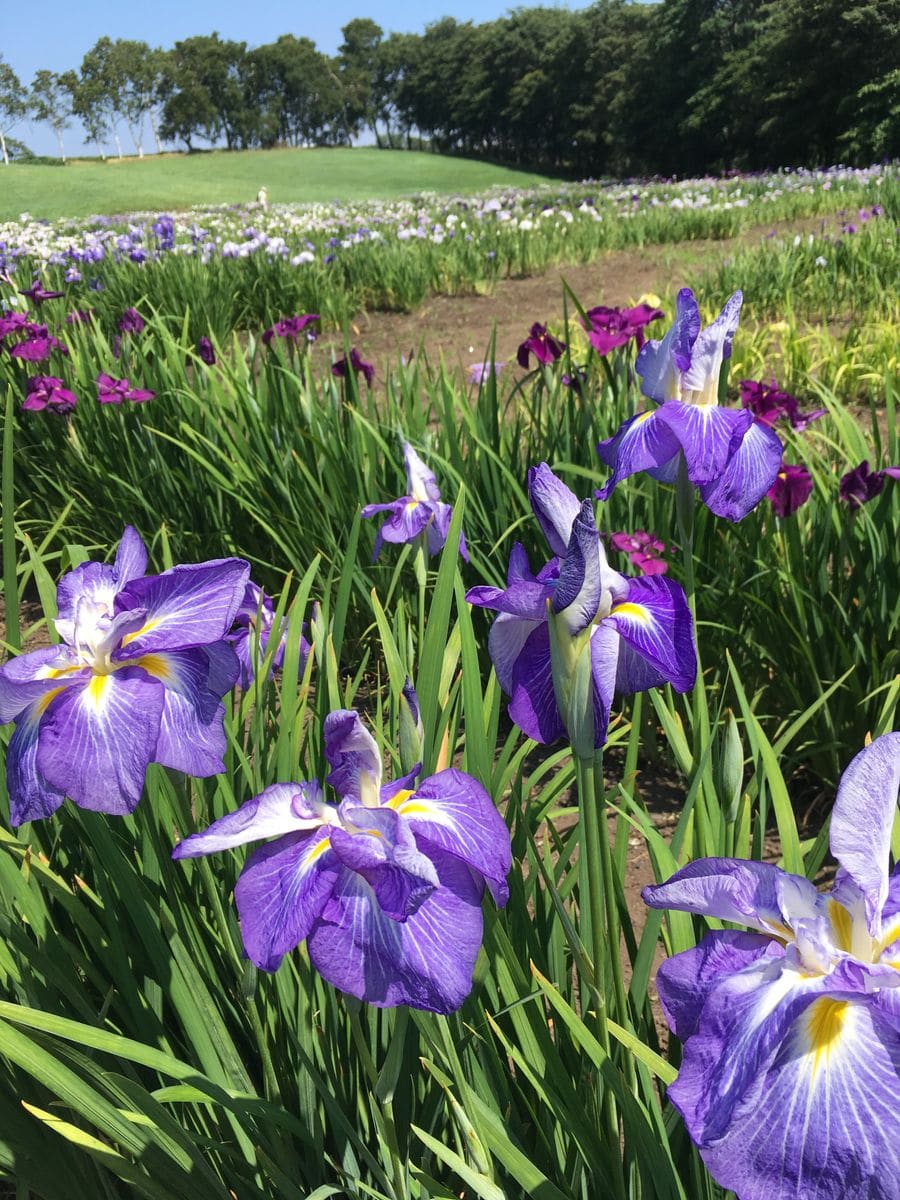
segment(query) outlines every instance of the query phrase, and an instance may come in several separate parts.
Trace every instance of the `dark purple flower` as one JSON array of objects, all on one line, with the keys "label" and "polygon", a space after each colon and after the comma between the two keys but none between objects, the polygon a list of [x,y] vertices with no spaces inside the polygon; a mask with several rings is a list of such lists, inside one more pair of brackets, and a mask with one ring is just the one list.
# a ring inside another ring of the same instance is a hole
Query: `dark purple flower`
[{"label": "dark purple flower", "polygon": [[102,372],[97,378],[98,396],[98,402],[102,404],[121,404],[124,399],[136,403],[146,402],[154,398],[157,393],[145,389],[133,388],[127,378],[116,379]]},{"label": "dark purple flower", "polygon": [[587,311],[585,325],[590,343],[600,356],[604,356],[614,349],[624,345],[633,337],[639,350],[644,344],[644,329],[647,324],[664,316],[663,310],[642,303],[630,308],[624,309],[599,306]]},{"label": "dark purple flower", "polygon": [[357,349],[353,347],[350,352],[349,359],[345,356],[332,363],[331,372],[334,377],[341,378],[346,378],[350,370],[357,374],[362,373],[365,377],[367,386],[372,387],[375,375],[375,369],[374,364],[363,360]]},{"label": "dark purple flower", "polygon": [[198,341],[197,348],[197,354],[206,365],[212,366],[216,364],[216,357],[212,342],[207,336],[201,336]]},{"label": "dark purple flower", "polygon": [[39,280],[35,280],[31,288],[27,290],[20,290],[20,294],[27,297],[37,304],[41,304],[46,301],[64,296],[63,292],[44,289]]},{"label": "dark purple flower", "polygon": [[58,587],[56,628],[62,643],[12,658],[0,670],[0,722],[17,722],[5,756],[12,825],[50,816],[68,796],[76,805],[121,816],[135,810],[150,762],[202,778],[223,771],[226,745],[221,698],[236,681],[239,663],[224,638],[238,608],[249,574],[248,563],[233,558],[175,567],[158,576],[145,576],[147,553],[136,530],[126,527],[114,565],[88,561],[63,577]]},{"label": "dark purple flower", "polygon": [[38,362],[46,360],[54,350],[58,350],[61,354],[68,356],[68,348],[54,336],[50,334],[46,325],[34,323],[29,321],[19,328],[25,335],[24,340],[8,348],[11,356],[27,362]]},{"label": "dark purple flower", "polygon": [[538,363],[548,365],[560,358],[565,350],[565,344],[549,333],[545,325],[536,322],[531,328],[528,338],[519,346],[517,353],[517,362],[524,369],[528,368],[530,354],[534,355]]},{"label": "dark purple flower", "polygon": [[868,460],[864,460],[858,467],[846,473],[840,480],[839,491],[840,498],[846,502],[852,511],[856,511],[864,504],[873,499],[881,493],[887,478],[900,479],[900,467],[889,467],[876,471],[870,471]]},{"label": "dark purple flower", "polygon": [[809,498],[813,489],[813,481],[810,473],[804,465],[782,463],[775,481],[767,494],[776,515],[783,518],[793,515]]},{"label": "dark purple flower", "polygon": [[644,575],[650,576],[667,573],[668,565],[661,556],[666,550],[665,544],[650,534],[642,530],[636,530],[632,533],[617,532],[610,535],[609,541],[613,549],[627,554],[630,562]]},{"label": "dark purple flower", "polygon": [[146,324],[143,318],[135,308],[129,307],[124,312],[119,322],[119,329],[122,334],[136,334],[142,331]]},{"label": "dark purple flower", "polygon": [[0,345],[4,339],[12,334],[17,334],[24,329],[30,324],[27,312],[11,312],[4,315],[0,316]]},{"label": "dark purple flower", "polygon": [[743,380],[739,385],[741,404],[752,412],[755,420],[770,427],[774,426],[779,419],[786,418],[795,430],[802,431],[813,421],[825,415],[827,410],[822,408],[801,414],[798,400],[793,396],[777,388],[774,378],[770,386],[763,381]]},{"label": "dark purple flower", "polygon": [[474,966],[482,939],[481,899],[486,888],[499,906],[507,902],[511,853],[509,831],[486,791],[471,776],[451,768],[417,783],[419,764],[403,779],[383,784],[382,752],[356,712],[344,710],[329,713],[324,725],[325,755],[332,769],[327,778],[340,803],[327,803],[320,782],[277,783],[175,847],[174,859],[205,855],[263,839],[275,838],[249,855],[234,892],[246,956],[262,970],[275,971],[286,955],[305,939],[310,962],[331,985],[377,1007],[408,1006],[445,1014],[457,1010],[472,989]]},{"label": "dark purple flower", "polygon": [[583,389],[587,379],[587,371],[585,367],[581,366],[573,366],[571,373],[567,372],[562,375],[562,384],[576,393],[579,397],[583,396]]},{"label": "dark purple flower", "polygon": [[301,334],[305,331],[307,340],[315,340],[315,330],[310,327],[320,321],[320,316],[316,314],[302,314],[295,316],[282,318],[263,332],[262,337],[264,344],[269,345],[274,337],[282,338],[294,343],[298,340]]},{"label": "dark purple flower", "polygon": [[46,408],[63,415],[73,411],[77,403],[77,398],[73,392],[65,388],[60,378],[49,376],[33,376],[26,381],[26,396],[22,405],[24,411],[40,411]]}]

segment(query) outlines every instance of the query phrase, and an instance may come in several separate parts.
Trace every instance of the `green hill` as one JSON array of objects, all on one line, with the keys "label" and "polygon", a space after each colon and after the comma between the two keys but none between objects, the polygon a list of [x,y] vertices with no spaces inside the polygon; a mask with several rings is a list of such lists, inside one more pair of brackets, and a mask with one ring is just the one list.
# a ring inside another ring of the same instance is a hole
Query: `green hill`
[{"label": "green hill", "polygon": [[43,219],[144,210],[184,209],[196,205],[248,202],[255,199],[260,186],[267,186],[270,203],[350,201],[377,198],[389,199],[425,190],[472,193],[494,185],[525,186],[547,181],[543,176],[479,162],[427,153],[354,148],[201,153],[192,155],[174,153],[120,161],[92,159],[74,160],[64,166],[15,164],[0,168],[0,220],[16,219],[22,211]]}]

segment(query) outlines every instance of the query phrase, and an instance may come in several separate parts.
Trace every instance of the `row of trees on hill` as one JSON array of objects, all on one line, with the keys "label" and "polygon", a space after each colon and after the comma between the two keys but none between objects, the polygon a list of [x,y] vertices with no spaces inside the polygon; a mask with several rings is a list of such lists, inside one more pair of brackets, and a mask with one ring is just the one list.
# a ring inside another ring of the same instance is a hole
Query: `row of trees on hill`
[{"label": "row of trees on hill", "polygon": [[0,60],[0,138],[26,113],[53,126],[59,140],[74,115],[101,151],[121,146],[119,129],[127,127],[139,155],[148,129],[155,142],[223,144],[230,148],[348,144],[368,130],[379,145],[407,146],[424,142],[439,150],[582,174],[656,172],[683,174],[713,168],[869,160],[900,155],[900,0],[665,0],[652,4],[597,0],[586,9],[521,8],[498,20],[476,24],[444,17],[420,34],[388,34],[368,17],[349,21],[336,56],[326,56],[307,38],[287,34],[256,48],[212,34],[188,38],[163,51],[138,41],[101,38],[84,57],[79,72],[39,71],[28,90]]}]

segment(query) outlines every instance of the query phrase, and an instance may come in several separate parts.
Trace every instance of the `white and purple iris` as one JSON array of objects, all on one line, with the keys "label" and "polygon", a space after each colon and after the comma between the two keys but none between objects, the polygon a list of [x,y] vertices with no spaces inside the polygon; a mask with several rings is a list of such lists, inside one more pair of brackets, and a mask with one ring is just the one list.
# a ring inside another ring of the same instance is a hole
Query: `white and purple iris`
[{"label": "white and purple iris", "polygon": [[265,838],[275,838],[250,854],[234,890],[247,957],[263,970],[276,971],[283,957],[305,939],[313,967],[332,985],[378,1007],[405,1005],[442,1013],[454,1012],[469,994],[483,930],[481,904],[485,885],[498,905],[506,904],[511,856],[509,832],[487,793],[473,778],[456,769],[444,770],[416,785],[418,766],[402,779],[383,785],[381,751],[354,711],[331,712],[324,724],[325,754],[332,768],[327,778],[340,803],[326,803],[319,782],[277,783],[177,846],[173,858],[202,856]]},{"label": "white and purple iris", "polygon": [[[528,471],[530,503],[555,557],[533,576],[524,548],[517,543],[510,557],[507,588],[477,587],[467,593],[469,603],[499,611],[490,633],[489,648],[499,682],[510,698],[509,715],[530,738],[546,744],[568,735],[575,743],[574,725],[581,726],[578,754],[604,746],[614,691],[631,693],[669,682],[678,691],[686,691],[694,685],[697,667],[692,618],[681,586],[661,576],[629,579],[609,567],[590,501],[580,502],[544,463]],[[578,669],[586,671],[581,692],[591,715],[571,710],[572,694]],[[561,649],[554,656],[553,642]]]},{"label": "white and purple iris", "polygon": [[160,575],[145,576],[147,552],[136,530],[127,526],[113,565],[89,561],[64,576],[58,587],[56,628],[63,643],[12,658],[0,670],[0,723],[17,723],[7,751],[7,780],[12,825],[50,816],[67,796],[81,807],[119,815],[133,811],[140,798],[148,765],[153,762],[200,778],[224,771],[223,697],[238,676],[238,660],[224,638],[241,603],[249,573],[248,563],[234,558],[177,566]]},{"label": "white and purple iris", "polygon": [[696,948],[676,955],[658,970],[658,991],[670,1029],[685,1043],[681,1071],[668,1092],[715,1179],[743,1200],[893,1200],[898,1194],[900,1143],[897,1136],[897,1098],[900,1081],[900,871],[890,871],[891,840],[900,783],[900,732],[877,738],[854,758],[842,776],[831,820],[830,845],[839,867],[831,894],[819,893],[808,880],[765,863],[719,858],[694,861],[663,884],[643,890],[648,905],[695,913],[751,927],[752,934],[728,929],[709,932]]},{"label": "white and purple iris", "polygon": [[[364,519],[385,511],[391,514],[378,531],[373,554],[373,561],[377,560],[384,542],[399,544],[413,542],[423,536],[429,554],[437,554],[443,547],[447,538],[452,517],[452,506],[442,501],[436,478],[409,443],[403,443],[403,452],[409,493],[392,502],[365,505],[360,513]],[[460,535],[459,554],[468,562],[468,554],[464,536]]]},{"label": "white and purple iris", "polygon": [[754,420],[750,409],[726,409],[718,404],[719,376],[723,362],[730,356],[743,296],[735,291],[713,323],[701,331],[700,311],[692,291],[686,287],[677,294],[675,321],[662,340],[648,340],[635,360],[643,394],[659,404],[659,408],[642,412],[627,420],[615,435],[597,446],[600,458],[614,473],[597,495],[605,501],[622,479],[643,470],[662,482],[674,483],[683,457],[690,483],[699,489],[702,500],[713,513],[731,521],[740,521],[760,502],[774,482],[781,464],[783,446],[769,426]]},{"label": "white and purple iris", "polygon": [[[239,682],[242,689],[249,688],[269,651],[271,639],[275,636],[278,642],[272,651],[269,678],[283,665],[288,633],[288,621],[281,618],[279,629],[275,630],[275,607],[273,599],[251,581],[247,583],[243,599],[227,638],[236,653],[240,666]],[[311,648],[301,630],[299,669],[302,675]]]}]

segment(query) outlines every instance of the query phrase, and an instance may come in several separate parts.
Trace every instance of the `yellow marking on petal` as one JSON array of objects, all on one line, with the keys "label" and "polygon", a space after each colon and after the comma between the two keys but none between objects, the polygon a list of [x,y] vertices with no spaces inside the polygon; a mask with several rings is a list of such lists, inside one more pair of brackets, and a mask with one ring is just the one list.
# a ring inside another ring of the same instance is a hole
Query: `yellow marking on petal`
[{"label": "yellow marking on petal", "polygon": [[411,789],[405,789],[399,791],[388,801],[386,806],[395,809],[399,809],[415,792]]},{"label": "yellow marking on petal", "polygon": [[405,508],[409,511],[414,510],[419,506],[420,502],[416,500],[411,500],[406,503]]},{"label": "yellow marking on petal", "polygon": [[843,905],[833,899],[828,899],[827,912],[836,947],[843,951],[850,953],[852,951],[853,923],[851,915]]},{"label": "yellow marking on petal", "polygon": [[[875,961],[900,938],[900,919],[894,917],[891,924],[876,946]],[[889,964],[900,969],[900,959],[898,962]]]},{"label": "yellow marking on petal", "polygon": [[148,654],[133,660],[133,665],[140,666],[153,677],[165,682],[171,682],[177,677],[166,657],[159,654]]},{"label": "yellow marking on petal", "polygon": [[415,800],[403,804],[399,810],[400,814],[406,816],[415,815],[434,816],[434,811],[430,804],[419,800]]},{"label": "yellow marking on petal", "polygon": [[632,423],[631,429],[635,429],[634,428],[648,419],[653,415],[655,410],[648,410],[638,415]]},{"label": "yellow marking on petal", "polygon": [[152,618],[137,630],[124,635],[121,642],[121,646],[124,647],[136,639],[144,635],[152,630],[160,624],[160,618]]},{"label": "yellow marking on petal", "polygon": [[766,927],[770,930],[777,939],[782,940],[786,943],[794,941],[794,934],[790,927],[780,922],[766,918],[765,923]]},{"label": "yellow marking on petal", "polygon": [[67,689],[63,686],[52,689],[47,692],[36,702],[34,712],[36,717],[40,717],[46,710],[54,698]]},{"label": "yellow marking on petal", "polygon": [[309,866],[331,848],[330,838],[326,837],[317,843],[306,856],[305,866]]},{"label": "yellow marking on petal", "polygon": [[76,672],[82,669],[80,664],[66,666],[62,668],[47,668],[44,678],[58,678],[71,673]]},{"label": "yellow marking on petal", "polygon": [[110,682],[110,676],[103,674],[96,674],[90,680],[85,690],[89,701],[93,704],[96,709],[100,708],[104,701],[106,692]]},{"label": "yellow marking on petal", "polygon": [[631,602],[623,602],[612,607],[610,615],[621,615],[632,619],[642,625],[647,626],[653,624],[653,619],[649,611],[645,606]]},{"label": "yellow marking on petal", "polygon": [[809,1042],[809,1052],[814,1055],[812,1067],[814,1072],[825,1064],[841,1033],[849,1004],[845,1001],[838,1001],[828,998],[822,998],[815,1001],[809,1010],[806,1019],[806,1032]]}]

